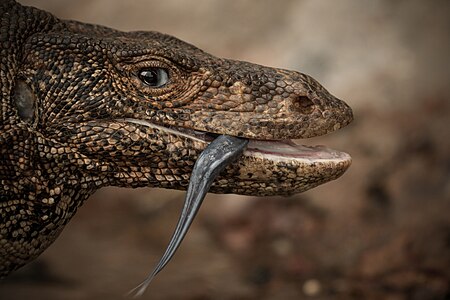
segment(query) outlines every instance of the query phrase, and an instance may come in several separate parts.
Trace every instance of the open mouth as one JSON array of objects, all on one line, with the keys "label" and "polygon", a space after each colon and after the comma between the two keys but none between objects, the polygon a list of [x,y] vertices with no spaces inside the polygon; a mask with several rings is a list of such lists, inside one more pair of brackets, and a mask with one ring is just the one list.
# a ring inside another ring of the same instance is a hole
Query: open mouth
[{"label": "open mouth", "polygon": [[[272,161],[291,160],[296,160],[304,164],[321,163],[326,163],[337,164],[342,163],[350,165],[351,159],[349,154],[323,146],[308,146],[298,144],[292,140],[268,140],[248,139],[249,143],[243,154],[245,156],[261,157]],[[127,119],[117,120],[136,124],[156,129],[191,139],[209,143],[218,137],[219,134],[171,126],[167,127],[159,125],[143,120],[128,118]]]},{"label": "open mouth", "polygon": [[[289,170],[291,176],[298,177],[297,181],[302,182],[298,172],[310,173],[306,168],[310,168],[317,173],[312,176],[322,179],[327,177],[315,171],[335,169],[338,165],[341,171],[329,178],[337,177],[344,172],[352,160],[348,154],[321,146],[312,147],[299,145],[290,140],[257,140],[242,138],[226,135],[219,135],[206,132],[157,125],[144,120],[132,119],[124,119],[120,121],[141,125],[175,135],[197,140],[208,144],[198,157],[192,171],[182,211],[172,237],[166,250],[156,267],[142,283],[130,292],[137,296],[142,295],[152,280],[167,264],[176,252],[194,219],[206,195],[217,176],[229,165],[241,157],[246,156],[253,160],[263,162],[260,168],[287,165],[292,165],[296,168]],[[280,180],[277,184],[284,188]]]}]

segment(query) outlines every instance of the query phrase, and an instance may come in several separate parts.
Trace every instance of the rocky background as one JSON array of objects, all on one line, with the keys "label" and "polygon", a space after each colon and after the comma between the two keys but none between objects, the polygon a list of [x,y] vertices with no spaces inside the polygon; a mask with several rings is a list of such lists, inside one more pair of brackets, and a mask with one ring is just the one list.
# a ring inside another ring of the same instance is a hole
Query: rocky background
[{"label": "rocky background", "polygon": [[[313,76],[338,97],[346,100],[354,109],[355,121],[342,131],[304,143],[323,144],[346,151],[353,156],[353,165],[342,178],[303,194],[290,197],[258,198],[209,194],[187,237],[172,262],[153,282],[142,299],[449,299],[450,255],[450,1],[343,0],[339,1],[289,0],[232,1],[134,0],[20,0],[25,4],[48,10],[60,17],[101,24],[124,30],[156,30],[174,35],[218,56],[302,71]],[[120,299],[152,270],[166,247],[182,205],[183,192],[149,189],[132,190],[109,188],[98,192],[83,206],[56,242],[37,260],[0,283],[0,299]]]}]

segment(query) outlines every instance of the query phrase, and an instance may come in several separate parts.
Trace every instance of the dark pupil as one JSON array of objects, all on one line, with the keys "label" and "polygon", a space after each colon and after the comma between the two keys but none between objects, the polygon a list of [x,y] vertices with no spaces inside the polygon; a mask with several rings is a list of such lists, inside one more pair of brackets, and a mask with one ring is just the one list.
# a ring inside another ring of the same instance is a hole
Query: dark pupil
[{"label": "dark pupil", "polygon": [[150,86],[157,86],[158,84],[158,74],[156,70],[144,70],[140,72],[139,76],[142,81],[146,84]]}]

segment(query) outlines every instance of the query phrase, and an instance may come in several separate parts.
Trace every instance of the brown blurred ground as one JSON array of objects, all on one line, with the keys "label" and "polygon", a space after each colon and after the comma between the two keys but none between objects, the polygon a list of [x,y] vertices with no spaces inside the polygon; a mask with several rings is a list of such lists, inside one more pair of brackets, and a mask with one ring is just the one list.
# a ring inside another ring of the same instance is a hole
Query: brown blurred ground
[{"label": "brown blurred ground", "polygon": [[[20,2],[48,10],[60,17],[102,24],[125,30],[156,30],[175,35],[215,55],[297,70],[310,74],[325,85],[333,94],[344,99],[354,108],[355,122],[338,133],[311,140],[313,144],[326,144],[350,153],[354,160],[352,167],[341,179],[303,194],[288,198],[256,198],[210,194],[176,257],[151,285],[144,299],[449,299],[450,259],[450,1],[374,1],[364,0],[320,1],[220,1],[82,0],[24,0]],[[129,190],[109,188],[99,191],[81,209],[57,241],[36,261],[0,283],[0,299],[119,299],[151,271],[165,248],[182,205],[183,192],[148,189]]]}]

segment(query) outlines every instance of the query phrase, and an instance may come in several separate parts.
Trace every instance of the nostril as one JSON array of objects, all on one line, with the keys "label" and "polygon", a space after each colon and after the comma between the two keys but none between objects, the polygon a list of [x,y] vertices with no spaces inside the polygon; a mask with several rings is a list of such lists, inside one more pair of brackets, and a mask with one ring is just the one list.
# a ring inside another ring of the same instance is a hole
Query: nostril
[{"label": "nostril", "polygon": [[310,114],[313,112],[314,108],[314,103],[306,96],[298,96],[294,98],[292,102],[291,109],[296,112],[303,114]]}]

